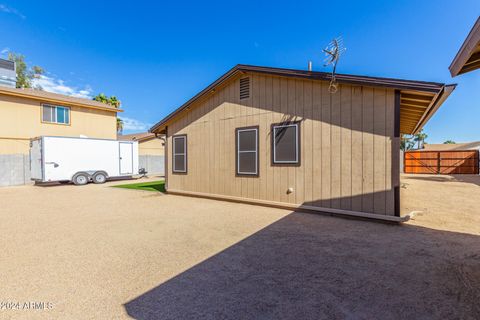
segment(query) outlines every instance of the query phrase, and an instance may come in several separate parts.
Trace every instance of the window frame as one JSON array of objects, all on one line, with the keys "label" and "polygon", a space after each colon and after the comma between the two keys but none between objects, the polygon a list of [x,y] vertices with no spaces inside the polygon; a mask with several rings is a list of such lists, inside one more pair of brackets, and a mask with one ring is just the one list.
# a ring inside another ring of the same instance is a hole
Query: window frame
[{"label": "window frame", "polygon": [[[177,135],[173,135],[172,138],[172,174],[187,174],[188,172],[188,143],[187,134],[181,134]],[[184,140],[184,152],[183,154],[179,154],[175,152],[175,143],[176,145],[175,139],[179,139],[177,138],[183,138]],[[184,166],[185,170],[177,170],[175,167],[175,156],[177,155],[183,155],[184,157]]]},{"label": "window frame", "polygon": [[[301,121],[287,121],[289,122],[277,123],[271,124],[271,128],[270,132],[271,136],[271,166],[301,166]],[[289,127],[291,126],[295,126],[297,135],[296,138],[296,161],[282,161],[276,160],[276,156],[275,133],[275,128],[284,127]]]},{"label": "window frame", "polygon": [[[46,124],[50,124],[61,125],[70,126],[71,124],[71,108],[66,106],[43,103],[42,105],[41,103],[41,122]],[[68,119],[68,122],[58,122],[57,111],[60,108],[64,110],[64,118],[69,118]],[[44,115],[45,107],[51,108],[49,109],[52,110],[51,117],[49,118],[53,121],[49,121],[44,119]],[[68,110],[68,117],[66,115],[65,109],[66,110]]]},{"label": "window frame", "polygon": [[[260,147],[259,142],[259,125],[255,126],[241,127],[235,129],[235,175],[238,177],[259,177],[259,151]],[[241,151],[244,152],[256,152],[255,162],[256,172],[254,173],[239,172],[239,152],[240,154],[239,145],[239,132],[246,131],[252,131],[254,130],[256,134],[256,151]]]}]

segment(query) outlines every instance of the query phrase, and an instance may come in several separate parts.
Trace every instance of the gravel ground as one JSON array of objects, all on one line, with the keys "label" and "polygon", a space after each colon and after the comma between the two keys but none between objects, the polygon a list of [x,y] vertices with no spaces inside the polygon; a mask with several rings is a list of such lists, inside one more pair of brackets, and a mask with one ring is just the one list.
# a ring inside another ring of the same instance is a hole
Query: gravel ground
[{"label": "gravel ground", "polygon": [[[334,319],[480,319],[480,213],[475,204],[480,198],[480,180],[446,177],[447,181],[434,181],[438,178],[404,176],[402,193],[403,211],[422,210],[408,224],[392,225],[283,210],[108,187],[112,183],[105,185],[36,187],[32,186],[0,188],[0,319],[187,319],[191,318]],[[26,309],[24,302],[46,302],[47,310]],[[22,310],[4,310],[3,302],[19,302]]]}]

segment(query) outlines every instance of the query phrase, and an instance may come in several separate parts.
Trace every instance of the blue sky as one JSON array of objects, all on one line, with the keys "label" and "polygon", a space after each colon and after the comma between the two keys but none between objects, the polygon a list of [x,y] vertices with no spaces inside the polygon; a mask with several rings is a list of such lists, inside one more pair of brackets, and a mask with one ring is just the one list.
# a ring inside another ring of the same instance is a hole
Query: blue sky
[{"label": "blue sky", "polygon": [[123,3],[115,1],[0,1],[0,49],[4,54],[8,50],[24,54],[30,64],[40,65],[48,71],[47,85],[54,90],[76,95],[93,95],[100,92],[118,96],[123,104],[128,132],[144,130],[180,105],[237,63],[305,69],[308,60],[313,60],[314,70],[327,71],[322,65],[323,57],[321,51],[331,39],[339,35],[343,37],[347,50],[338,67],[338,72],[356,74],[453,83],[459,83],[456,91],[429,122],[425,129],[431,143],[452,139],[458,142],[480,140],[479,120],[480,116],[480,70],[451,79],[448,66],[480,13],[480,1],[285,1],[218,1],[198,2],[172,1],[168,3],[141,1]]}]

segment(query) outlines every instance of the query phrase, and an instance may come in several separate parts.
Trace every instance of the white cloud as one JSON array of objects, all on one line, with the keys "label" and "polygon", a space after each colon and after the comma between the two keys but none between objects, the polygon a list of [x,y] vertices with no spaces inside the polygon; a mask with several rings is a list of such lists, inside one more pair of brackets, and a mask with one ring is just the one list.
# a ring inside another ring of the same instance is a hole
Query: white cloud
[{"label": "white cloud", "polygon": [[64,81],[60,79],[56,79],[52,77],[41,75],[40,77],[33,80],[32,83],[35,86],[39,86],[45,91],[55,93],[62,94],[74,97],[81,98],[91,99],[93,91],[91,87],[87,86],[80,89],[76,87],[67,86]]},{"label": "white cloud", "polygon": [[4,48],[0,51],[1,56],[2,55],[5,55],[10,52],[10,48],[6,47]]},{"label": "white cloud", "polygon": [[141,121],[134,119],[126,117],[118,117],[123,120],[123,130],[126,131],[147,131],[152,125],[148,123],[145,123]]},{"label": "white cloud", "polygon": [[6,13],[13,14],[21,18],[21,19],[25,19],[27,17],[14,8],[6,6],[7,5],[0,4],[0,11]]}]

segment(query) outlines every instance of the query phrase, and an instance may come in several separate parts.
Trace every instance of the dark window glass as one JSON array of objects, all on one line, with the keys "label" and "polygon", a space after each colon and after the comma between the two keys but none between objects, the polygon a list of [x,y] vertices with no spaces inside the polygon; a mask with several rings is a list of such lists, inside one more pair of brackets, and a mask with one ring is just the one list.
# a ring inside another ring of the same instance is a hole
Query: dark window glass
[{"label": "dark window glass", "polygon": [[249,128],[247,129],[237,129],[237,174],[244,175],[258,175],[258,128]]},{"label": "dark window glass", "polygon": [[274,163],[298,163],[299,148],[298,133],[298,124],[294,124],[290,125],[274,126],[273,128],[274,134],[274,144],[273,148],[274,156]]},{"label": "dark window glass", "polygon": [[238,169],[240,174],[244,173],[251,174],[256,174],[256,161],[257,157],[256,152],[241,152],[243,153],[239,153],[238,158],[239,156],[239,167]]},{"label": "dark window glass", "polygon": [[186,136],[182,136],[176,137],[175,136],[171,139],[173,139],[173,160],[172,158],[173,166],[173,172],[179,172],[186,173],[187,171],[187,155]]},{"label": "dark window glass", "polygon": [[239,143],[239,151],[254,151],[256,150],[257,134],[256,130],[252,129],[254,130],[243,131],[239,131],[240,136]]},{"label": "dark window glass", "polygon": [[49,106],[43,106],[43,121],[46,122],[52,122],[52,116],[53,108]]},{"label": "dark window glass", "polygon": [[175,155],[174,160],[175,163],[174,164],[175,171],[184,172],[185,170],[185,156],[183,155]]},{"label": "dark window glass", "polygon": [[57,107],[56,109],[57,119],[57,123],[66,123],[65,118],[65,108]]},{"label": "dark window glass", "polygon": [[185,153],[185,143],[184,145],[185,138],[183,137],[175,137],[174,140],[174,151],[175,153],[179,153],[181,154]]}]

